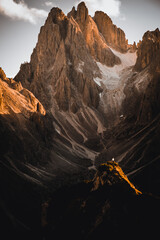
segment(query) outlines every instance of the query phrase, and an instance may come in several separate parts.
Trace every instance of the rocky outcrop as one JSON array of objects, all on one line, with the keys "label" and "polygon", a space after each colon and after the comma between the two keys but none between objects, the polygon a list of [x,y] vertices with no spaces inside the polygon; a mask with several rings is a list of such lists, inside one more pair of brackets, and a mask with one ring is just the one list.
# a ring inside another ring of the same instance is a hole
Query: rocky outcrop
[{"label": "rocky outcrop", "polygon": [[136,52],[138,47],[135,41],[132,46],[132,44],[128,44],[128,46],[127,47],[129,52],[132,53]]},{"label": "rocky outcrop", "polygon": [[0,77],[3,81],[4,80],[6,79],[6,75],[2,68],[0,66]]},{"label": "rocky outcrop", "polygon": [[135,66],[135,70],[140,71],[144,69],[149,65],[152,72],[156,71],[159,72],[160,70],[160,53],[159,55],[160,49],[160,32],[158,28],[154,31],[147,31],[144,35],[142,41],[139,45],[137,55],[137,61]]},{"label": "rocky outcrop", "polygon": [[119,164],[113,161],[109,161],[105,164],[100,165],[96,174],[93,180],[93,186],[92,191],[98,190],[100,188],[106,185],[112,186],[116,184],[126,184],[126,187],[131,187],[131,188],[136,195],[142,194],[139,190],[135,188],[135,187],[129,180],[119,165]]},{"label": "rocky outcrop", "polygon": [[121,63],[120,59],[116,56],[114,54],[108,46],[104,38],[101,33],[100,33],[96,24],[92,18],[88,13],[88,10],[84,2],[83,2],[78,5],[77,10],[77,12],[74,7],[68,15],[69,17],[73,17],[76,21],[80,27],[81,30],[83,34],[90,53],[94,58],[97,61],[107,65],[108,66],[112,67],[116,64],[120,64]]},{"label": "rocky outcrop", "polygon": [[105,39],[107,44],[111,47],[112,47],[117,50],[122,52],[126,52],[127,50],[128,41],[126,39],[124,31],[119,28],[117,28],[116,24],[115,26],[109,16],[105,13],[101,11],[96,11],[98,12],[95,12],[94,20],[97,25],[100,32],[103,36]]},{"label": "rocky outcrop", "polygon": [[53,95],[54,96],[60,109],[66,111],[70,109],[71,105],[70,103],[75,101],[75,97],[77,93],[80,94],[82,99],[81,105],[84,103],[89,106],[97,107],[99,102],[99,95],[100,89],[93,80],[93,77],[100,74],[98,67],[90,55],[85,42],[83,35],[79,26],[74,20],[75,19],[66,17],[62,11],[57,8],[53,8],[48,17],[45,24],[41,29],[39,36],[37,45],[32,54],[30,63],[27,63],[21,66],[21,70],[16,77],[16,81],[22,81],[23,85],[30,89],[43,103],[48,110],[51,108]]},{"label": "rocky outcrop", "polygon": [[[45,238],[50,239],[53,235],[56,238],[63,238],[63,237],[80,240],[81,239],[103,239],[107,232],[107,236],[113,236],[118,238],[126,233],[126,229],[132,232],[132,236],[136,237],[137,231],[133,230],[134,229],[139,231],[139,236],[144,236],[144,229],[148,233],[158,232],[157,225],[155,218],[151,218],[155,215],[158,216],[159,212],[158,203],[159,205],[159,200],[157,200],[153,197],[149,196],[143,194],[134,187],[123,172],[119,165],[113,162],[107,162],[99,167],[93,180],[60,190],[54,193],[52,198],[47,202],[42,205],[42,222],[45,234]],[[148,210],[148,203],[150,207]]]},{"label": "rocky outcrop", "polygon": [[10,114],[14,113],[23,114],[27,117],[31,116],[33,112],[38,112],[41,114],[45,116],[46,112],[44,108],[37,98],[29,91],[27,89],[23,88],[20,82],[17,82],[12,79],[7,78],[4,72],[3,73],[3,77],[1,74],[0,79],[0,86],[1,104],[1,109],[0,114]]}]

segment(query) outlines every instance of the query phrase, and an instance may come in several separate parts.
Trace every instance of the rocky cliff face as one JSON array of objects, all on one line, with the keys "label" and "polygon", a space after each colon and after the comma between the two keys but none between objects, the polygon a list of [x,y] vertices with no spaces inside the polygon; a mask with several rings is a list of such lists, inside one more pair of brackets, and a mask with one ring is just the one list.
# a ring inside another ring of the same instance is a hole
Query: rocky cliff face
[{"label": "rocky cliff face", "polygon": [[84,2],[83,2],[78,5],[77,10],[77,12],[74,7],[71,12],[67,15],[70,17],[73,17],[79,25],[81,30],[83,34],[90,53],[94,58],[97,61],[107,65],[108,66],[112,67],[116,64],[120,64],[120,59],[116,56],[114,54],[108,46],[104,38],[100,32],[96,24],[92,18],[93,17],[89,16],[87,7],[86,7]]},{"label": "rocky cliff face", "polygon": [[[38,39],[38,42],[32,54],[30,63],[23,64],[15,79],[17,81],[21,81],[24,86],[25,86],[35,94],[43,104],[48,114],[49,114],[54,118],[53,125],[56,130],[56,136],[54,139],[54,148],[58,152],[59,163],[66,164],[72,162],[71,165],[75,168],[79,168],[79,162],[83,163],[83,159],[87,159],[86,163],[92,166],[96,153],[92,148],[91,152],[85,145],[85,142],[94,136],[99,137],[99,133],[104,132],[103,119],[97,109],[99,104],[101,88],[94,80],[95,77],[101,77],[100,71],[95,61],[90,54],[88,49],[82,32],[77,22],[72,18],[67,18],[59,8],[53,8],[49,14],[45,24],[41,29]],[[72,163],[76,161],[76,165]],[[67,157],[67,162],[64,161]]]},{"label": "rocky cliff face", "polygon": [[0,109],[0,114],[4,114],[8,115],[13,113],[22,114],[27,117],[29,117],[34,113],[40,113],[40,114],[45,116],[46,112],[43,106],[35,96],[28,90],[22,87],[22,84],[19,82],[17,82],[10,78],[7,78],[3,70],[1,68],[0,70],[0,102],[1,100]]},{"label": "rocky cliff face", "polygon": [[154,119],[159,113],[159,108],[157,104],[158,104],[159,100],[159,81],[160,75],[159,77],[160,61],[159,55],[160,51],[160,34],[159,29],[155,29],[157,30],[151,32],[149,31],[144,34],[142,42],[139,44],[137,54],[137,60],[135,65],[134,70],[138,72],[132,80],[133,81],[135,87],[137,85],[135,80],[137,77],[140,79],[141,83],[138,85],[142,87],[136,89],[139,89],[139,97],[137,95],[137,99],[138,99],[138,97],[140,102],[137,114],[137,121],[143,123],[143,124],[148,123]]},{"label": "rocky cliff face", "polygon": [[45,105],[47,109],[51,108],[52,97],[50,92],[52,88],[52,95],[54,95],[60,109],[65,110],[70,110],[73,102],[74,105],[76,93],[80,94],[82,99],[81,106],[83,102],[88,106],[98,107],[99,101],[99,97],[100,89],[93,80],[93,77],[100,74],[98,67],[90,55],[80,28],[73,18],[68,19],[60,9],[54,8],[51,11],[45,24],[41,29],[39,36],[37,45],[33,52],[30,63],[22,65],[20,71],[16,77],[16,80],[21,80],[25,86],[27,86]]},{"label": "rocky cliff face", "polygon": [[94,18],[93,18],[98,27],[99,31],[101,32],[105,39],[107,44],[117,50],[122,52],[126,52],[127,50],[128,41],[126,40],[125,33],[119,28],[117,28],[116,24],[115,26],[109,16],[105,13],[100,11],[97,11],[95,14]]},{"label": "rocky cliff face", "polygon": [[149,66],[149,64],[152,69],[152,71],[160,71],[160,60],[159,56],[160,50],[160,32],[158,28],[154,31],[147,31],[144,35],[142,41],[139,45],[137,55],[138,56],[137,61],[135,67],[136,70],[140,71],[144,69],[148,66]]}]

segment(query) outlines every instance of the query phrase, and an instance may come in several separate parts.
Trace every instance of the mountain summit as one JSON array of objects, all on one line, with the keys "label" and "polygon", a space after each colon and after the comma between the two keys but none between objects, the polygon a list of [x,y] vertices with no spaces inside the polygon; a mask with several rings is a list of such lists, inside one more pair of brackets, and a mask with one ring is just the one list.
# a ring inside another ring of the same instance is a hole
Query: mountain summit
[{"label": "mountain summit", "polygon": [[70,17],[73,17],[79,25],[81,30],[83,34],[90,53],[96,61],[98,61],[111,67],[115,65],[116,64],[120,64],[120,59],[116,56],[114,54],[108,46],[103,36],[99,31],[97,26],[95,22],[91,16],[89,16],[87,7],[86,7],[84,2],[83,2],[78,5],[77,10],[77,12],[74,7],[71,12],[67,15]]},{"label": "mountain summit", "polygon": [[[30,63],[22,65],[21,70],[15,78],[20,80],[37,95],[49,111],[53,104],[52,99],[54,95],[59,108],[66,111],[70,109],[76,112],[76,106],[82,105],[83,101],[87,105],[97,107],[99,102],[99,96],[100,90],[96,83],[92,80],[94,76],[100,76],[100,72],[96,64],[90,55],[84,38],[80,28],[76,21],[72,18],[67,18],[59,8],[53,8],[48,17],[45,24],[41,29],[36,47],[33,52]],[[78,103],[75,99],[78,93],[81,96],[82,102]]]}]

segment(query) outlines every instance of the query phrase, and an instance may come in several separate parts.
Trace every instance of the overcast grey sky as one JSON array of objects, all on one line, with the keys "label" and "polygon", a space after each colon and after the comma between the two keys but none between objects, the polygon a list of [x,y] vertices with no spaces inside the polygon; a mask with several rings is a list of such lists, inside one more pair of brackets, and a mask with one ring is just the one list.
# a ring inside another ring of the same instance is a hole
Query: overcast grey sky
[{"label": "overcast grey sky", "polygon": [[[38,35],[40,28],[44,23],[50,9],[55,6],[59,7],[66,13],[71,10],[72,7],[78,3],[78,0],[0,0],[0,65],[5,71],[8,77],[14,77],[18,71],[21,63],[30,60],[30,56],[36,44]],[[89,12],[92,16],[96,10],[102,10],[108,14],[116,25],[124,30],[130,44],[134,41],[138,42],[147,30],[153,30],[160,26],[160,0],[86,0],[85,2],[89,9]]]}]

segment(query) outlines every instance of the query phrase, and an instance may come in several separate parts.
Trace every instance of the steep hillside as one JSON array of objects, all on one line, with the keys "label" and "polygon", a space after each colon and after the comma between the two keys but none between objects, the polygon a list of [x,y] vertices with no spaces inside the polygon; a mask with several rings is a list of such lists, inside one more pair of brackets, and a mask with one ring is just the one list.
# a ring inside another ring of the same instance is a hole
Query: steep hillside
[{"label": "steep hillside", "polygon": [[151,65],[152,71],[156,71],[159,72],[160,58],[159,60],[160,44],[160,32],[158,28],[154,31],[147,31],[144,35],[141,43],[138,49],[138,54],[137,52],[138,58],[135,67],[136,70],[140,71]]}]

